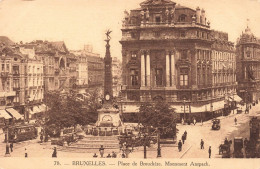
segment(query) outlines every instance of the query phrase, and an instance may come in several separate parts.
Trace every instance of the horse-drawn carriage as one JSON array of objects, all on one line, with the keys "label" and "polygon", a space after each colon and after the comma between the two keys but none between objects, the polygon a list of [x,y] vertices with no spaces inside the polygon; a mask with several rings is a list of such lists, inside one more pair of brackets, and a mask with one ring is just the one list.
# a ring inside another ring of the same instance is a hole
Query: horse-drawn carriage
[{"label": "horse-drawn carriage", "polygon": [[231,148],[230,150],[232,142],[231,140],[229,141],[225,140],[224,144],[221,144],[219,147],[219,154],[222,155],[222,158],[230,158],[231,156]]}]

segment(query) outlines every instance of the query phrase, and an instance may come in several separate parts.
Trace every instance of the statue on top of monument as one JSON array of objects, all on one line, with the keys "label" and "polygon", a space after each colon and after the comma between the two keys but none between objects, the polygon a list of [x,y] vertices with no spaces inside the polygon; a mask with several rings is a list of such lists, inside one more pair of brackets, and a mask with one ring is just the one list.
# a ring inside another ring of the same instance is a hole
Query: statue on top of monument
[{"label": "statue on top of monument", "polygon": [[111,39],[110,35],[112,31],[108,29],[106,33],[107,39],[105,40],[108,44]]}]

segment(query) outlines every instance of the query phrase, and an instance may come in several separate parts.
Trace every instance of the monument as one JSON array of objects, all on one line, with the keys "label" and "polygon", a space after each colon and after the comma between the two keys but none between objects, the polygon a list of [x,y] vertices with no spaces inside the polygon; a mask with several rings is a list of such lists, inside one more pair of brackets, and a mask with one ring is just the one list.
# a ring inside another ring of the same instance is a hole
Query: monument
[{"label": "monument", "polygon": [[98,119],[96,123],[96,127],[98,127],[102,129],[103,127],[107,130],[109,129],[106,127],[110,127],[111,131],[115,129],[118,130],[118,127],[122,127],[123,125],[122,121],[121,120],[119,110],[113,107],[112,101],[113,101],[112,79],[112,58],[110,52],[110,45],[109,43],[111,39],[110,34],[113,31],[108,30],[106,33],[107,39],[105,40],[106,42],[106,52],[104,60],[104,64],[105,68],[104,67],[105,72],[104,81],[104,102],[101,109],[98,110]]}]

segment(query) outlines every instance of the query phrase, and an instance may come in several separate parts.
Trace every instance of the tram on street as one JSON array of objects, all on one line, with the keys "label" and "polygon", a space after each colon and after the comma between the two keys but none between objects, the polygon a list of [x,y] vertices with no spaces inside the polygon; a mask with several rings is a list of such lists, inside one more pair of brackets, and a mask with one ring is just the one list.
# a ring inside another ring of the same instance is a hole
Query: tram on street
[{"label": "tram on street", "polygon": [[[35,126],[31,124],[25,124],[21,125],[9,126],[8,128],[4,128],[5,133],[8,133],[8,141],[11,142],[17,142],[29,140],[36,139],[38,134]],[[5,137],[5,141],[6,143],[6,139]]]}]

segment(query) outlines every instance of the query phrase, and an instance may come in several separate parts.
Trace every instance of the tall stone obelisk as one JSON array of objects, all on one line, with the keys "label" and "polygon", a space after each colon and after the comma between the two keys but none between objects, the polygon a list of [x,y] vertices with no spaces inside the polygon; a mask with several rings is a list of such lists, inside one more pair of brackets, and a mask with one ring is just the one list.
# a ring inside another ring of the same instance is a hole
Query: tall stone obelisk
[{"label": "tall stone obelisk", "polygon": [[102,127],[106,128],[107,127],[111,127],[111,129],[119,127],[123,125],[123,124],[120,118],[119,111],[119,110],[113,107],[112,99],[113,99],[112,79],[112,58],[110,52],[110,45],[109,43],[111,39],[110,34],[113,31],[108,30],[106,33],[107,38],[105,41],[107,42],[106,47],[106,54],[104,59],[104,63],[105,69],[104,67],[105,72],[104,87],[104,104],[103,104],[101,109],[98,110],[98,119],[95,126],[103,128]]},{"label": "tall stone obelisk", "polygon": [[112,58],[110,52],[110,45],[109,43],[111,38],[109,34],[113,31],[108,30],[106,34],[107,35],[107,39],[105,41],[107,42],[106,47],[106,52],[104,60],[105,67],[104,69],[105,73],[104,80],[104,95],[105,103],[111,103],[113,97],[112,82]]}]

